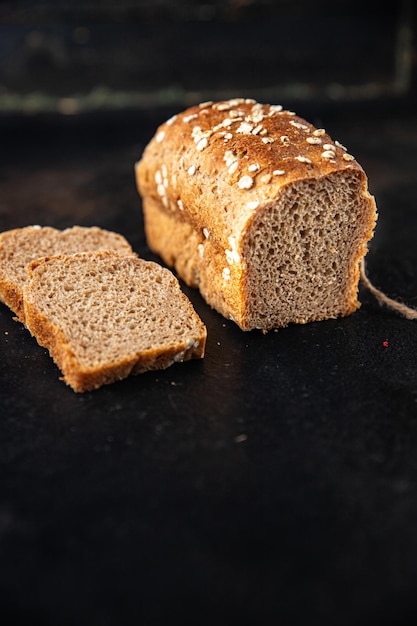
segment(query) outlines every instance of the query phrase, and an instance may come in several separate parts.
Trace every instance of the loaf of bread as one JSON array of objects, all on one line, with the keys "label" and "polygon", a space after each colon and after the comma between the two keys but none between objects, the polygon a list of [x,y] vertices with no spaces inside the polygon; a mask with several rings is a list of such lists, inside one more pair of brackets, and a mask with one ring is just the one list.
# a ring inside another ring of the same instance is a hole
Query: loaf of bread
[{"label": "loaf of bread", "polygon": [[0,300],[12,309],[20,321],[24,322],[23,303],[23,288],[28,279],[27,268],[29,263],[36,260],[40,257],[104,249],[113,249],[123,253],[129,254],[133,253],[131,246],[124,237],[119,234],[96,227],[85,227],[75,226],[62,231],[51,227],[29,226],[24,228],[6,231],[0,234]]},{"label": "loaf of bread", "polygon": [[215,103],[207,102],[176,115],[160,126],[136,166],[137,185],[143,201],[146,234],[149,247],[173,267],[188,285],[198,287],[206,301],[226,317],[232,319],[244,330],[257,328],[263,330],[351,314],[358,306],[359,263],[366,253],[376,220],[376,205],[367,188],[367,178],[362,168],[343,146],[333,141],[327,133],[278,105],[260,104],[252,100],[239,98]]},{"label": "loaf of bread", "polygon": [[187,298],[181,290],[177,279],[170,271],[155,263],[142,260],[135,255],[128,255],[113,251],[99,251],[42,258],[30,264],[28,270],[30,279],[23,288],[24,315],[26,325],[39,344],[47,348],[63,374],[63,380],[77,392],[87,391],[147,370],[164,369],[175,362],[204,357],[206,329]]}]

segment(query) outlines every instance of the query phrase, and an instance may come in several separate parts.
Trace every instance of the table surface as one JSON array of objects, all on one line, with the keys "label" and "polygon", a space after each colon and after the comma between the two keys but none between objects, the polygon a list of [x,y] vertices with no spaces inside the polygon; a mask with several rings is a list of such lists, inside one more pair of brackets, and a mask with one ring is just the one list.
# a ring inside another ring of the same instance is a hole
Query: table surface
[{"label": "table surface", "polygon": [[[208,328],[206,359],[136,376],[87,394],[75,394],[59,380],[59,372],[50,358],[4,305],[0,305],[0,613],[13,624],[113,626],[127,624],[238,624],[405,625],[417,618],[417,325],[381,307],[361,288],[362,307],[350,317],[283,329],[269,334],[243,332],[209,308],[196,291],[183,287]],[[0,118],[0,231],[35,223],[63,228],[74,224],[97,225],[123,233],[142,257],[155,259],[146,247],[140,201],[134,185],[133,166],[156,127],[174,111]],[[379,224],[368,255],[369,277],[389,295],[417,305],[417,115],[397,102],[380,109],[336,106],[318,111],[305,107],[298,112],[348,146],[366,170],[379,208]]]}]

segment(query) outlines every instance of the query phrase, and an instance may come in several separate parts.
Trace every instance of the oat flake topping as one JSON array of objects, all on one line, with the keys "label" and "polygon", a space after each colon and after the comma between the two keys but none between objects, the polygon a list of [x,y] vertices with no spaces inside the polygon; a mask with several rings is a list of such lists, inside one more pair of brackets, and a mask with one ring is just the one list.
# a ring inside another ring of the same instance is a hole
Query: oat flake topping
[{"label": "oat flake topping", "polygon": [[239,188],[244,189],[250,189],[253,185],[254,181],[253,180],[249,175],[244,175],[239,179],[238,184]]}]

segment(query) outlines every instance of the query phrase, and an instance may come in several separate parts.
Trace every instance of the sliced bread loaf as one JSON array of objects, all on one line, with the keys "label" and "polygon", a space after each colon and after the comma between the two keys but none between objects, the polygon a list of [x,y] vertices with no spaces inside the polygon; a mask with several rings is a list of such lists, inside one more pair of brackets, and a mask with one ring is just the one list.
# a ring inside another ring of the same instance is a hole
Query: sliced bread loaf
[{"label": "sliced bread loaf", "polygon": [[39,344],[47,348],[63,374],[63,380],[77,392],[87,391],[126,377],[130,374],[138,374],[147,370],[164,369],[175,362],[204,357],[206,329],[171,272],[157,264],[143,260],[134,255],[125,255],[112,251],[99,251],[39,259],[28,266],[30,280],[24,287],[24,312],[26,325]]},{"label": "sliced bread loaf", "polygon": [[75,226],[62,231],[51,227],[29,226],[28,227],[6,231],[0,234],[0,300],[10,307],[15,313],[20,321],[24,322],[22,295],[23,287],[28,280],[27,267],[29,263],[42,257],[47,256],[105,249],[113,249],[123,253],[129,254],[133,253],[131,246],[124,237],[119,234],[96,227],[85,227]]},{"label": "sliced bread loaf", "polygon": [[162,257],[188,284],[199,288],[207,302],[228,318],[232,319],[244,330],[259,328],[263,330],[351,314],[360,305],[357,298],[360,264],[372,236],[376,218],[376,204],[368,190],[366,174],[351,154],[324,131],[280,106],[258,103],[253,100],[238,98],[215,103],[207,102],[178,114],[159,127],[136,166],[137,185],[142,196],[147,240],[151,249]]}]

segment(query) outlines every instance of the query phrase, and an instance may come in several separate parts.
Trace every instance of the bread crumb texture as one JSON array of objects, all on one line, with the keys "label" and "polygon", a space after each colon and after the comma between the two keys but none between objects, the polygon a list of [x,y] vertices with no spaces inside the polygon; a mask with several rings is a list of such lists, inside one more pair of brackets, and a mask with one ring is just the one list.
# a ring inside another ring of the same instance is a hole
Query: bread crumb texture
[{"label": "bread crumb texture", "polygon": [[41,257],[59,254],[70,254],[80,252],[108,249],[112,249],[128,255],[133,252],[129,243],[122,235],[96,227],[87,227],[75,226],[61,231],[53,227],[29,226],[28,227],[6,231],[0,234],[0,300],[9,306],[21,321],[24,322],[23,301],[23,288],[28,280],[27,267],[29,263]]},{"label": "bread crumb texture", "polygon": [[161,125],[136,166],[137,185],[142,198],[148,244],[190,285],[198,287],[208,303],[245,330],[257,328],[264,330],[351,314],[359,305],[357,298],[360,261],[367,252],[367,244],[372,237],[377,215],[374,198],[369,194],[366,173],[343,145],[329,136],[324,129],[318,128],[279,105],[261,104],[251,99],[237,98],[220,102],[208,102],[189,108]]},{"label": "bread crumb texture", "polygon": [[155,263],[145,261],[134,255],[126,255],[113,251],[100,251],[47,257],[29,264],[29,279],[24,288],[25,323],[40,344],[48,349],[62,372],[64,381],[78,392],[90,390],[123,378],[149,370],[166,368],[175,362],[204,357],[206,329],[171,272]]}]

